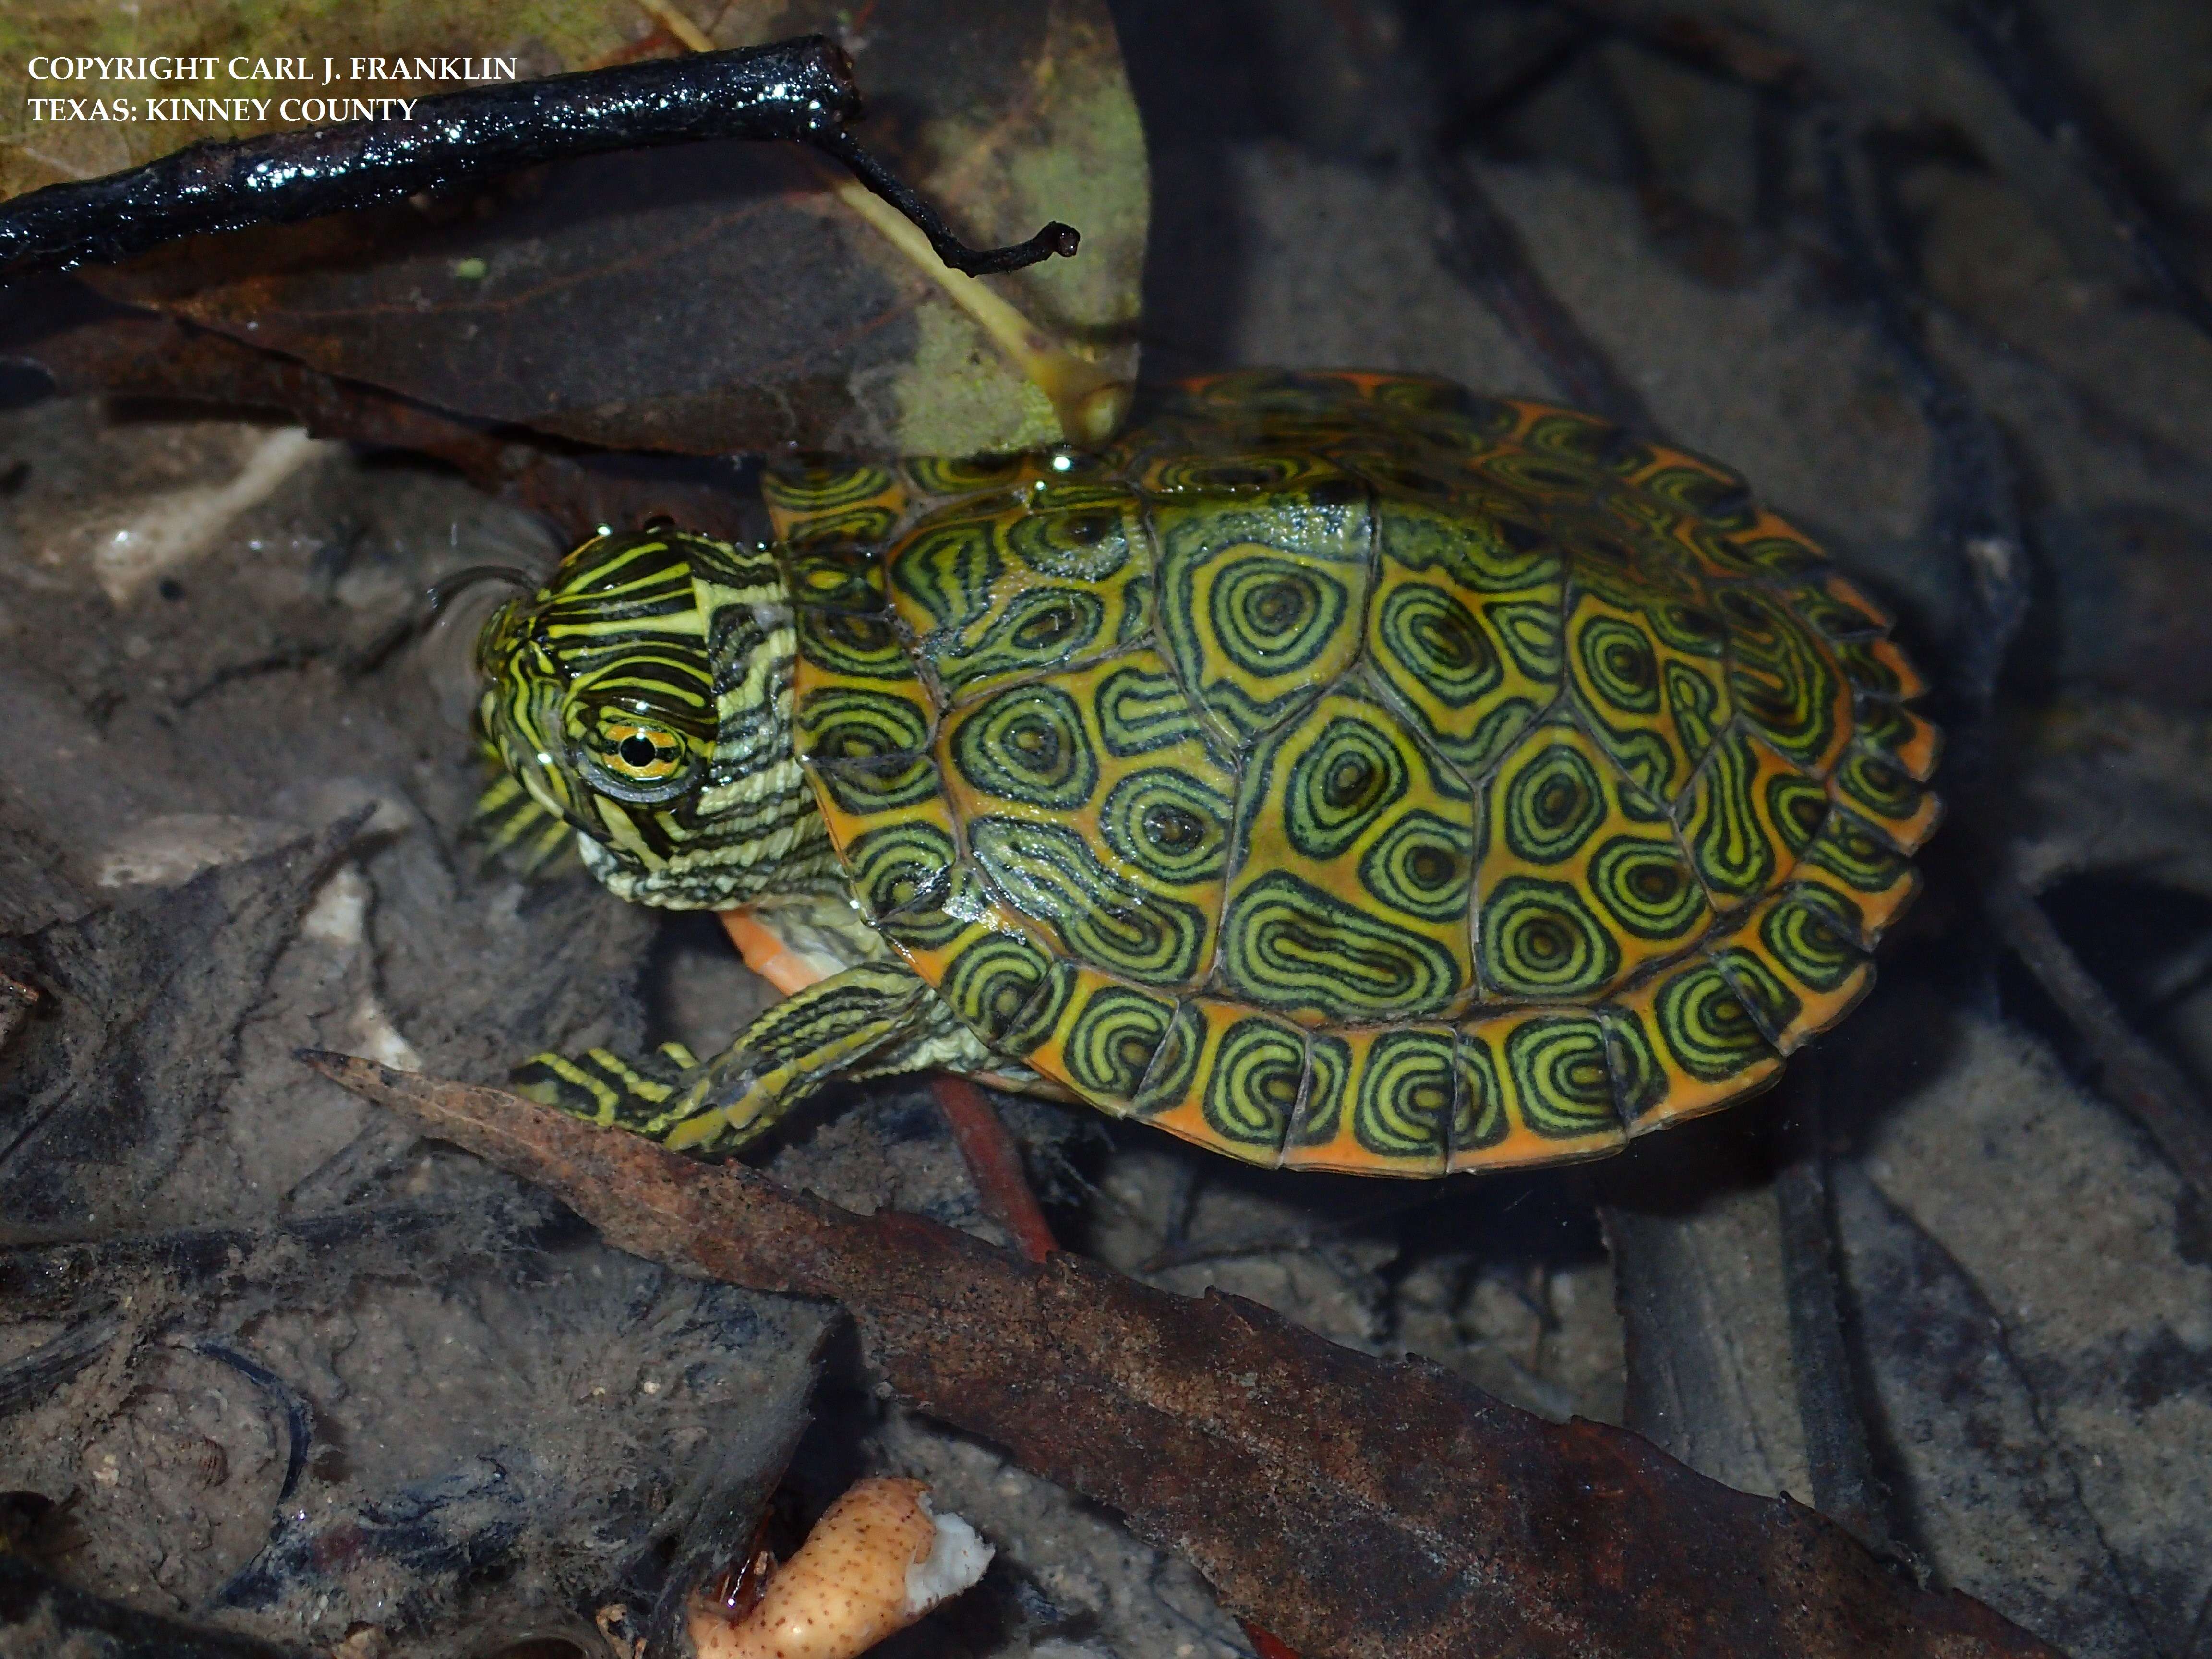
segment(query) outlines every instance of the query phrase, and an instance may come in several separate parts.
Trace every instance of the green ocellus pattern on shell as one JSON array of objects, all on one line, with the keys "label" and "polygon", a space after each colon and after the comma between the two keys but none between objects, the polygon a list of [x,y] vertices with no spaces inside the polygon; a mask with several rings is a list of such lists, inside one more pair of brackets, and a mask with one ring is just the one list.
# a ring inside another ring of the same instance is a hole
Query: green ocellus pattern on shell
[{"label": "green ocellus pattern on shell", "polygon": [[1726,469],[1567,410],[1397,375],[1239,374],[1189,384],[1109,451],[884,466],[802,459],[771,468],[766,488],[794,612],[796,744],[859,908],[988,1046],[1100,1106],[1261,1164],[1415,1176],[1585,1158],[1764,1086],[1792,1049],[1843,1015],[1871,982],[1867,951],[1914,890],[1907,856],[1934,828],[1936,734],[1909,706],[1923,684],[1887,637],[1888,619]]}]

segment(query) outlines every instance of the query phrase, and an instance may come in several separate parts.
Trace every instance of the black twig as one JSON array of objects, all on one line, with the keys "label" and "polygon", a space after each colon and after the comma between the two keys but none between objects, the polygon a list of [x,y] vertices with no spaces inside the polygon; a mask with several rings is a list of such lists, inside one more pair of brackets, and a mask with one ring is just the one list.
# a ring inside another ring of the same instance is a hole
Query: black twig
[{"label": "black twig", "polygon": [[827,38],[811,36],[763,46],[693,54],[418,100],[408,121],[362,121],[187,148],[133,170],[33,191],[0,207],[0,271],[122,261],[184,236],[306,220],[557,161],[598,154],[720,139],[806,142],[830,154],[922,228],[946,263],[971,275],[1006,270],[1076,251],[1077,233],[1056,222],[1018,246],[972,250],[915,193],[850,140],[843,124],[861,115],[861,98],[845,54]]},{"label": "black twig", "polygon": [[1054,256],[1072,257],[1079,250],[1079,232],[1062,222],[1050,222],[1026,242],[987,250],[971,250],[951,232],[940,217],[891,171],[839,128],[829,128],[809,136],[813,145],[844,164],[868,189],[896,209],[924,232],[936,254],[947,266],[973,276],[1005,272],[1024,268]]},{"label": "black twig", "polygon": [[287,1462],[277,1498],[280,1504],[292,1497],[306,1464],[316,1421],[313,1409],[307,1399],[279,1375],[228,1345],[208,1339],[198,1339],[188,1345],[193,1352],[224,1365],[246,1378],[276,1404],[283,1413],[287,1432]]},{"label": "black twig", "polygon": [[325,654],[325,648],[318,645],[302,644],[287,647],[246,661],[226,665],[218,669],[196,686],[172,699],[172,706],[180,711],[190,708],[225,686],[241,681],[306,668]]}]

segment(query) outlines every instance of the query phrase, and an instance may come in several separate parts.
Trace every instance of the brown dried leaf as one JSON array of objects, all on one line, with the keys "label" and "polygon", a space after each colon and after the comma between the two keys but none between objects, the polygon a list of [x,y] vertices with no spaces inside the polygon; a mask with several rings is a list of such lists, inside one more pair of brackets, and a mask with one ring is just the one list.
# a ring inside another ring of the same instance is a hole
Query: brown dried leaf
[{"label": "brown dried leaf", "polygon": [[[449,410],[599,445],[707,454],[791,443],[878,452],[953,453],[1030,446],[1063,435],[1052,404],[947,293],[831,195],[825,169],[790,147],[730,143],[599,157],[522,176],[465,199],[192,241],[89,279],[112,297],[159,308],[321,369]],[[1131,380],[1148,202],[1142,135],[1103,0],[975,0],[956,9],[922,0],[884,0],[848,24],[847,7],[754,0],[724,9],[710,32],[716,46],[748,45],[817,30],[841,37],[873,112],[860,135],[977,244],[1020,240],[1055,216],[1081,228],[1080,255],[988,282],[1042,330],[1096,354],[1111,378]],[[538,72],[583,68],[635,50],[601,42],[602,29],[573,29]],[[518,18],[492,15],[468,51],[512,49]],[[428,45],[380,27],[376,52],[459,51],[449,38]]]},{"label": "brown dried leaf", "polygon": [[1557,1426],[1495,1401],[1425,1362],[1389,1363],[1338,1347],[1252,1304],[1216,1295],[1194,1302],[1144,1286],[1072,1254],[1033,1265],[930,1222],[887,1211],[864,1219],[736,1165],[711,1168],[487,1089],[404,1074],[342,1055],[316,1054],[312,1063],[349,1088],[410,1115],[432,1132],[550,1188],[623,1248],[677,1267],[758,1288],[835,1297],[854,1315],[875,1364],[921,1410],[1006,1446],[1023,1465],[1126,1512],[1136,1530],[1195,1562],[1234,1612],[1267,1626],[1309,1659],[1459,1659],[1470,1653],[1597,1656],[2052,1655],[2055,1651],[1967,1597],[1917,1590],[1812,1510],[1736,1492],[1673,1462],[1635,1435],[1579,1419]]}]

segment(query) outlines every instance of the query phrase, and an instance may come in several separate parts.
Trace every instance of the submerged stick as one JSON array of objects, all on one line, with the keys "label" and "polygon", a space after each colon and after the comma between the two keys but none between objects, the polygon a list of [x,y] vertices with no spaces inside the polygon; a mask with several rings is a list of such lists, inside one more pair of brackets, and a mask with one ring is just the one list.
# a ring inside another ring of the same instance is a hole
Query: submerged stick
[{"label": "submerged stick", "polygon": [[2174,1170],[2203,1197],[2212,1200],[2212,1123],[2179,1069],[2130,1028],[2118,1006],[2061,937],[2039,899],[2008,875],[1988,882],[1983,895],[1999,933],[2087,1046],[2095,1061],[2097,1091],[2126,1114],[2147,1133]]},{"label": "submerged stick", "polygon": [[2191,273],[2190,257],[2180,239],[2164,231],[2106,143],[2105,122],[2094,118],[2032,15],[2012,0],[1951,0],[1939,12],[1963,35],[2022,118],[2074,165],[2104,204],[2112,235],[2158,300],[2212,338],[2212,301]]},{"label": "submerged stick", "polygon": [[1019,1147],[989,1099],[967,1079],[943,1073],[933,1079],[933,1092],[963,1158],[986,1214],[1005,1229],[1024,1259],[1039,1263],[1060,1247],[1023,1169]]},{"label": "submerged stick", "polygon": [[1828,1183],[1822,1073],[1810,1068],[1794,1086],[1794,1156],[1775,1177],[1792,1357],[1814,1505],[1887,1559],[1899,1553],[1876,1475],[1844,1327],[1836,1258],[1838,1241]]}]

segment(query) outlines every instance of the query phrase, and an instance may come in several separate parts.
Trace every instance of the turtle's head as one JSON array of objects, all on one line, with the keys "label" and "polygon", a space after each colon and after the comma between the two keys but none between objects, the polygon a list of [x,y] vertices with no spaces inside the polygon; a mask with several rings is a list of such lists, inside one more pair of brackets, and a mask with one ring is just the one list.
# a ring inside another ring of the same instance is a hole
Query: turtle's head
[{"label": "turtle's head", "polygon": [[536,593],[508,600],[485,623],[477,646],[477,662],[488,682],[479,706],[480,726],[503,764],[538,805],[575,828],[586,866],[620,897],[666,908],[721,908],[742,903],[775,885],[793,860],[816,850],[823,833],[791,745],[791,675],[794,643],[787,590],[769,554],[656,526],[639,532],[603,533],[575,548]]}]

